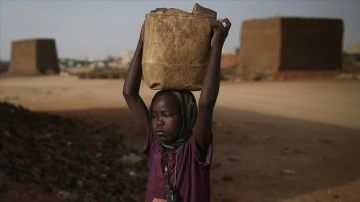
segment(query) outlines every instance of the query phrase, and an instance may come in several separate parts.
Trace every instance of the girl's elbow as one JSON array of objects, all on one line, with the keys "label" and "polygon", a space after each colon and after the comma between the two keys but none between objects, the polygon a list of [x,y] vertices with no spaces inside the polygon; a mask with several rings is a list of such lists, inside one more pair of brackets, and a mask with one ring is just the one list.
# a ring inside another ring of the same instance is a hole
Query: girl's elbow
[{"label": "girl's elbow", "polygon": [[129,90],[127,90],[124,86],[122,93],[122,94],[125,98],[128,94],[129,96]]},{"label": "girl's elbow", "polygon": [[134,96],[135,94],[135,93],[129,90],[125,89],[124,89],[122,93],[125,98],[129,98]]}]

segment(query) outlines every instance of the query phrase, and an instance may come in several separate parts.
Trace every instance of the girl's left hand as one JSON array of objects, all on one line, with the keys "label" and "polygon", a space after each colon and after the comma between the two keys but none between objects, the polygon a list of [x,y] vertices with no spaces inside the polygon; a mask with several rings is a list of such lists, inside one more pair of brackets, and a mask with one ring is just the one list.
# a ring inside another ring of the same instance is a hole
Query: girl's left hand
[{"label": "girl's left hand", "polygon": [[231,27],[231,23],[228,18],[224,18],[226,19],[220,19],[214,22],[211,26],[213,34],[211,45],[212,46],[222,46],[224,43],[226,38],[227,38],[229,31]]}]

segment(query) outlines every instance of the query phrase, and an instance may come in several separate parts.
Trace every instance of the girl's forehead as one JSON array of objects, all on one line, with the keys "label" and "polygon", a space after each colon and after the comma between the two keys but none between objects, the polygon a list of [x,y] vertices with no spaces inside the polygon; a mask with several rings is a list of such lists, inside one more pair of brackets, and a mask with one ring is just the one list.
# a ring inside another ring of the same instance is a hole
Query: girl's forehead
[{"label": "girl's forehead", "polygon": [[160,95],[154,99],[153,108],[159,108],[157,107],[164,108],[178,109],[178,103],[177,99],[173,96],[168,94],[163,94],[165,95]]}]

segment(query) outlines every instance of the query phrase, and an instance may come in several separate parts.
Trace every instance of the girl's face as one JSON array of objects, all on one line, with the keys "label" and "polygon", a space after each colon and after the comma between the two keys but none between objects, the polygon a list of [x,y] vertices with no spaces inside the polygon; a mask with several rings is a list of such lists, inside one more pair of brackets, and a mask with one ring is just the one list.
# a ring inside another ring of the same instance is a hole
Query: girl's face
[{"label": "girl's face", "polygon": [[155,99],[152,108],[152,119],[151,117],[152,123],[151,122],[153,131],[159,140],[160,141],[165,144],[170,144],[174,142],[180,132],[181,128],[181,115],[180,110],[178,106],[176,98],[170,95],[161,95]]}]

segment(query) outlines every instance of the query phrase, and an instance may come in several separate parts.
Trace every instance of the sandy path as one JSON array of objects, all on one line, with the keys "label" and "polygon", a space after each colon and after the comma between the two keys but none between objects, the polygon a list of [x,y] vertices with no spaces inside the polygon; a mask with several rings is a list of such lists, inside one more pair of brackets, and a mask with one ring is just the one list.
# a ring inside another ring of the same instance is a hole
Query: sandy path
[{"label": "sandy path", "polygon": [[[306,120],[359,129],[360,111],[358,104],[360,101],[360,82],[273,82],[239,83],[223,82],[221,88],[217,105],[237,109],[252,111],[264,114]],[[126,107],[121,93],[123,84],[123,80],[93,80],[79,80],[74,77],[43,77],[41,78],[20,78],[14,79],[6,78],[2,78],[0,82],[0,99],[15,102],[23,103],[37,110],[48,110],[53,111],[57,110],[76,109],[98,108],[105,107]],[[148,104],[150,101],[153,91],[143,86],[141,93]],[[71,102],[75,99],[82,102]],[[40,101],[45,105],[37,105]],[[199,92],[195,92],[197,97]],[[48,105],[45,103],[52,103]]]}]

